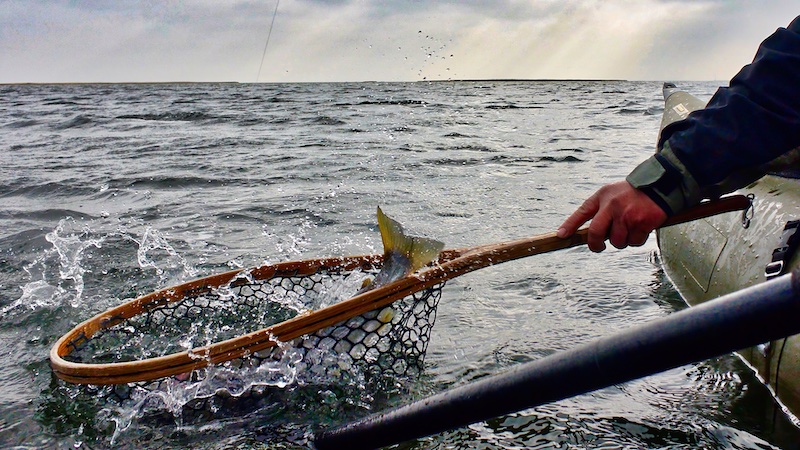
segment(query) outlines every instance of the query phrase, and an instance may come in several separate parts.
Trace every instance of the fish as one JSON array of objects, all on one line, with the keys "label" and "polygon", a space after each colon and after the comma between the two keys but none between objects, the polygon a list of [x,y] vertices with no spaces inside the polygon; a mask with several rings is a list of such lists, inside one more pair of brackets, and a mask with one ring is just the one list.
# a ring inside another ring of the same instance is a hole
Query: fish
[{"label": "fish", "polygon": [[401,224],[386,215],[378,206],[377,211],[378,224],[382,239],[384,249],[383,266],[379,273],[372,279],[366,279],[357,295],[388,284],[408,276],[428,264],[436,258],[444,247],[444,243],[433,239],[406,235]]}]

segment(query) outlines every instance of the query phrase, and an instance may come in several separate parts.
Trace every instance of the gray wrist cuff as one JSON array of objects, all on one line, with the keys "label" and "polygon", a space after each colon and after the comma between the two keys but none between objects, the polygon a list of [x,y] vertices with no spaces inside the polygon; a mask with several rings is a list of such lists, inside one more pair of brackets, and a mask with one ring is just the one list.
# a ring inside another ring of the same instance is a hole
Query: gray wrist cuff
[{"label": "gray wrist cuff", "polygon": [[666,142],[660,152],[644,161],[625,178],[632,186],[645,192],[670,215],[677,213],[700,202],[701,198],[700,189],[694,178],[671,150]]}]

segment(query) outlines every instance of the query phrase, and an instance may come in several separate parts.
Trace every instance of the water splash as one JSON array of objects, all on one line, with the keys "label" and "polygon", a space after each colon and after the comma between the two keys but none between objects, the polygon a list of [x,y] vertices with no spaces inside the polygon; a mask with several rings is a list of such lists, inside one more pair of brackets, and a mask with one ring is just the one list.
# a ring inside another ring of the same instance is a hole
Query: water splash
[{"label": "water splash", "polygon": [[55,306],[62,303],[62,299],[66,296],[66,291],[60,287],[51,285],[44,279],[30,282],[25,285],[21,288],[23,292],[19,299],[0,309],[0,315],[4,315],[18,308],[23,307],[33,310],[43,307],[48,307]]},{"label": "water splash", "polygon": [[360,270],[356,269],[343,279],[333,283],[325,284],[319,294],[312,309],[317,309],[324,308],[348,299],[352,297],[359,289],[363,287],[364,283],[371,275]]},{"label": "water splash", "polygon": [[[36,309],[43,308],[54,308],[65,304],[75,308],[83,306],[87,295],[92,296],[92,292],[86,292],[85,276],[95,271],[106,275],[106,267],[95,267],[105,255],[96,253],[107,243],[119,240],[134,244],[135,258],[141,270],[155,270],[161,285],[174,280],[181,282],[198,276],[198,270],[187,261],[167,240],[162,233],[151,227],[146,227],[139,238],[136,231],[129,229],[118,223],[111,222],[113,228],[109,229],[109,220],[100,220],[81,223],[70,216],[60,220],[54,229],[45,235],[45,240],[53,246],[45,249],[30,263],[23,268],[31,280],[21,287],[22,293],[18,299],[3,308],[0,312],[5,313],[18,308]],[[109,249],[107,253],[112,254],[120,249]]]},{"label": "water splash", "polygon": [[308,235],[309,232],[317,226],[306,218],[301,221],[296,228],[297,233],[290,232],[274,233],[268,226],[262,226],[262,234],[275,249],[278,254],[284,255],[287,259],[296,258],[305,253],[309,248],[312,242]]},{"label": "water splash", "polygon": [[113,423],[115,428],[111,441],[111,445],[140,418],[150,413],[167,412],[173,416],[178,426],[182,425],[183,411],[197,400],[210,399],[218,395],[237,398],[249,393],[269,387],[283,389],[297,382],[300,364],[303,359],[303,353],[289,344],[281,342],[273,337],[272,339],[280,350],[277,354],[278,358],[250,366],[240,365],[234,366],[229,362],[218,366],[210,365],[203,369],[194,372],[194,377],[192,381],[180,377],[167,379],[157,382],[157,388],[135,386],[129,400],[119,407],[107,407],[101,413],[102,418]]},{"label": "water splash", "polygon": [[59,257],[61,280],[67,281],[72,280],[75,294],[70,303],[73,307],[79,306],[84,289],[84,280],[83,275],[88,271],[81,265],[84,256],[84,252],[91,247],[101,248],[104,238],[94,239],[88,237],[91,233],[87,226],[78,233],[65,233],[65,228],[68,223],[74,223],[74,219],[68,218],[60,220],[56,229],[46,235],[46,240],[52,244]]},{"label": "water splash", "polygon": [[[95,238],[91,237],[92,232],[87,226],[75,231],[70,231],[78,226],[73,218],[68,217],[60,220],[55,229],[45,235],[45,239],[53,245],[23,268],[32,280],[21,287],[22,291],[20,298],[3,308],[1,312],[5,313],[20,307],[31,309],[54,307],[67,303],[73,307],[80,306],[84,291],[84,275],[91,271],[82,265],[88,249],[101,248],[105,237]],[[58,277],[54,274],[57,265]]]},{"label": "water splash", "polygon": [[137,253],[137,260],[140,267],[144,269],[150,268],[154,269],[160,278],[162,283],[168,280],[172,272],[176,269],[180,267],[185,277],[193,277],[197,276],[198,272],[191,264],[172,247],[162,233],[148,225],[145,230],[143,236],[137,242],[139,246]]}]

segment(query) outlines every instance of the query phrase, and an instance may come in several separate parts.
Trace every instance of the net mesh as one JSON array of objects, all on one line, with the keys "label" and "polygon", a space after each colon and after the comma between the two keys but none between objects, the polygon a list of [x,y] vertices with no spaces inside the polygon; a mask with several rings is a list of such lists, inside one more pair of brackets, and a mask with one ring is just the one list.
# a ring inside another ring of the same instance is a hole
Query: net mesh
[{"label": "net mesh", "polygon": [[[375,272],[358,270],[322,272],[300,276],[276,276],[261,281],[246,272],[223,286],[195,294],[190,293],[173,302],[154,302],[145,306],[144,312],[100,331],[89,337],[79,337],[67,344],[71,351],[63,359],[86,364],[134,361],[186,351],[262,329],[290,318],[300,313],[317,309],[352,296],[366,277]],[[387,306],[356,316],[285,343],[220,364],[225,369],[227,385],[232,384],[231,373],[249,373],[249,387],[260,384],[252,378],[262,376],[269,378],[265,383],[275,385],[276,371],[280,377],[289,365],[292,381],[304,383],[321,382],[328,383],[357,373],[361,376],[414,376],[421,370],[444,283],[431,288],[417,292]],[[211,375],[218,368],[210,367],[177,377],[100,388],[111,398],[120,401],[127,400],[133,390],[170,390],[177,383],[194,381]]]}]

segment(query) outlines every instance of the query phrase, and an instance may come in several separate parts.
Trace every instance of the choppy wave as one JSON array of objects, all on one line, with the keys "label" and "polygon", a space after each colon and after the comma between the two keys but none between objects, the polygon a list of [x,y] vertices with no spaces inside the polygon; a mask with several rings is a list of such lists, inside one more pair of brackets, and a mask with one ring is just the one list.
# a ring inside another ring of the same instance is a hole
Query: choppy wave
[{"label": "choppy wave", "polygon": [[40,124],[40,122],[36,120],[20,120],[7,123],[4,127],[13,128],[25,128],[35,126]]},{"label": "choppy wave", "polygon": [[362,101],[357,103],[357,105],[368,106],[368,105],[385,106],[426,106],[429,104],[423,100],[415,100],[407,99],[405,100],[368,100]]},{"label": "choppy wave", "polygon": [[515,109],[539,109],[544,108],[544,106],[534,105],[520,105],[512,103],[505,103],[507,104],[502,104],[486,105],[485,108],[488,109],[510,110]]},{"label": "choppy wave", "polygon": [[69,198],[85,196],[96,192],[96,188],[76,183],[71,183],[67,180],[60,182],[47,182],[37,185],[33,185],[25,183],[8,186],[0,184],[0,198],[5,197],[17,197],[19,196],[32,198],[53,197],[64,197]]},{"label": "choppy wave", "polygon": [[74,128],[86,127],[94,123],[94,121],[91,117],[84,115],[77,115],[69,120],[56,125],[55,128],[60,130],[64,130]]},{"label": "choppy wave", "polygon": [[131,114],[127,114],[116,116],[116,119],[130,119],[137,120],[160,121],[183,121],[192,122],[213,120],[219,117],[200,111],[179,111],[177,112],[151,113]]},{"label": "choppy wave", "polygon": [[347,122],[343,120],[328,116],[320,115],[321,116],[316,116],[312,118],[305,119],[305,121],[311,124],[316,125],[336,126],[341,125],[345,125]]},{"label": "choppy wave", "polygon": [[539,159],[539,161],[548,162],[566,163],[570,163],[583,162],[583,160],[576,157],[572,155],[567,155],[565,156],[544,156]]}]

